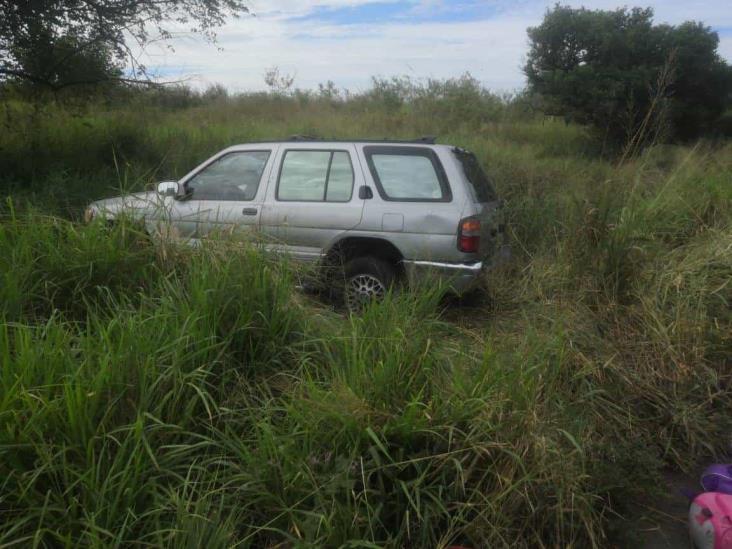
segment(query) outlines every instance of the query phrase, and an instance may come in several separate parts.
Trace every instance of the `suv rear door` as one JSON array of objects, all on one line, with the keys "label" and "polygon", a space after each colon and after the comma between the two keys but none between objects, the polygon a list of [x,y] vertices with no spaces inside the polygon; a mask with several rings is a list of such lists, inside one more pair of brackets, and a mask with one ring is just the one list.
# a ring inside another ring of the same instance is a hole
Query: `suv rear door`
[{"label": "suv rear door", "polygon": [[471,195],[476,213],[470,217],[476,217],[480,222],[480,245],[479,254],[483,257],[491,257],[500,251],[504,241],[505,222],[502,203],[498,196],[491,180],[481,166],[475,155],[471,152],[455,146],[452,150],[459,171],[464,177]]},{"label": "suv rear door", "polygon": [[365,200],[358,197],[358,189],[364,184],[354,145],[345,143],[317,143],[294,143],[281,146],[277,154],[271,183],[268,187],[262,220],[262,232],[269,237],[275,250],[287,252],[297,259],[310,261],[319,259],[326,248],[341,234],[357,226],[361,220]]}]

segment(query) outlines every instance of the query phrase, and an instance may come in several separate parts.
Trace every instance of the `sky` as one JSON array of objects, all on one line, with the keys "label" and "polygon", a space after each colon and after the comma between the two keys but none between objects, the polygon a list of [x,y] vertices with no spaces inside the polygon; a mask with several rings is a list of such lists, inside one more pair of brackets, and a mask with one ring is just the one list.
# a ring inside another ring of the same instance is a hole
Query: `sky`
[{"label": "sky", "polygon": [[[371,76],[384,77],[407,75],[416,79],[457,77],[468,71],[489,89],[500,93],[522,89],[526,82],[521,70],[527,50],[526,28],[540,23],[546,10],[554,4],[551,0],[249,0],[252,14],[229,21],[217,31],[217,44],[211,44],[194,35],[180,35],[170,42],[172,49],[154,45],[146,49],[145,64],[163,80],[186,79],[191,86],[202,88],[218,83],[233,91],[265,90],[264,75],[269,68],[278,67],[281,73],[295,76],[294,87],[313,89],[331,79],[338,87],[357,92],[370,88]],[[677,24],[687,20],[701,20],[720,34],[720,55],[732,63],[732,0],[646,0],[636,5],[654,8],[656,23]],[[588,0],[581,2],[565,0],[563,4],[598,9],[613,9],[623,5],[622,1]]]}]

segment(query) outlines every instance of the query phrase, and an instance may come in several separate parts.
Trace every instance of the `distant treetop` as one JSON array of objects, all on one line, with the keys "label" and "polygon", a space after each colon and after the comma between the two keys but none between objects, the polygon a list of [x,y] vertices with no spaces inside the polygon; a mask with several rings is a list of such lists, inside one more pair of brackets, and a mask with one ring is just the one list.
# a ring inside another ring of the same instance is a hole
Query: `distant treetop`
[{"label": "distant treetop", "polygon": [[[92,84],[114,80],[140,81],[147,78],[147,68],[139,62],[139,50],[152,41],[170,39],[173,34],[172,27],[201,34],[208,40],[215,40],[214,29],[222,24],[227,17],[247,12],[245,0],[0,0],[0,82],[10,79],[25,81],[40,87],[55,90],[75,85]],[[122,69],[125,65],[130,70],[123,79]]]},{"label": "distant treetop", "polygon": [[732,69],[718,54],[718,35],[701,22],[687,22],[677,26],[653,24],[652,9],[624,8],[611,11],[576,9],[558,4],[547,12],[541,25],[528,29],[530,48],[525,68],[530,90],[539,96],[542,109],[549,114],[562,116],[566,119],[593,126],[611,142],[636,146],[658,139],[688,139],[711,132],[730,101],[732,93]]}]

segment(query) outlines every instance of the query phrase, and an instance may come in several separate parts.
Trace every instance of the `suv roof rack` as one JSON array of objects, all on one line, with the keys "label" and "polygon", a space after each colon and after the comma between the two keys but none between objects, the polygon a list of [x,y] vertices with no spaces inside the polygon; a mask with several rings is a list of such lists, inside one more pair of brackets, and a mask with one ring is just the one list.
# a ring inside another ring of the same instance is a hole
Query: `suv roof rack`
[{"label": "suv roof rack", "polygon": [[436,136],[423,136],[413,139],[408,139],[404,140],[384,138],[380,139],[360,139],[356,138],[352,139],[329,139],[315,136],[299,134],[295,134],[282,141],[301,141],[305,142],[310,141],[352,142],[386,143],[413,143],[436,144]]},{"label": "suv roof rack", "polygon": [[322,141],[323,139],[315,136],[300,134],[295,134],[290,136],[287,140],[288,141]]}]

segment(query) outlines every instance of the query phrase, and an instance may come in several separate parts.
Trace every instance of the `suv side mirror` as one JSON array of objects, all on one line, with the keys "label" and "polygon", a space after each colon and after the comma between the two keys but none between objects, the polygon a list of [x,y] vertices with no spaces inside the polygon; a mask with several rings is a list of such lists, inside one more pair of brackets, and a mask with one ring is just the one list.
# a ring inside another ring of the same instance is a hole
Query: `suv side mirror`
[{"label": "suv side mirror", "polygon": [[157,191],[159,195],[164,196],[177,196],[179,188],[178,182],[174,181],[165,181],[158,183],[157,187]]}]

